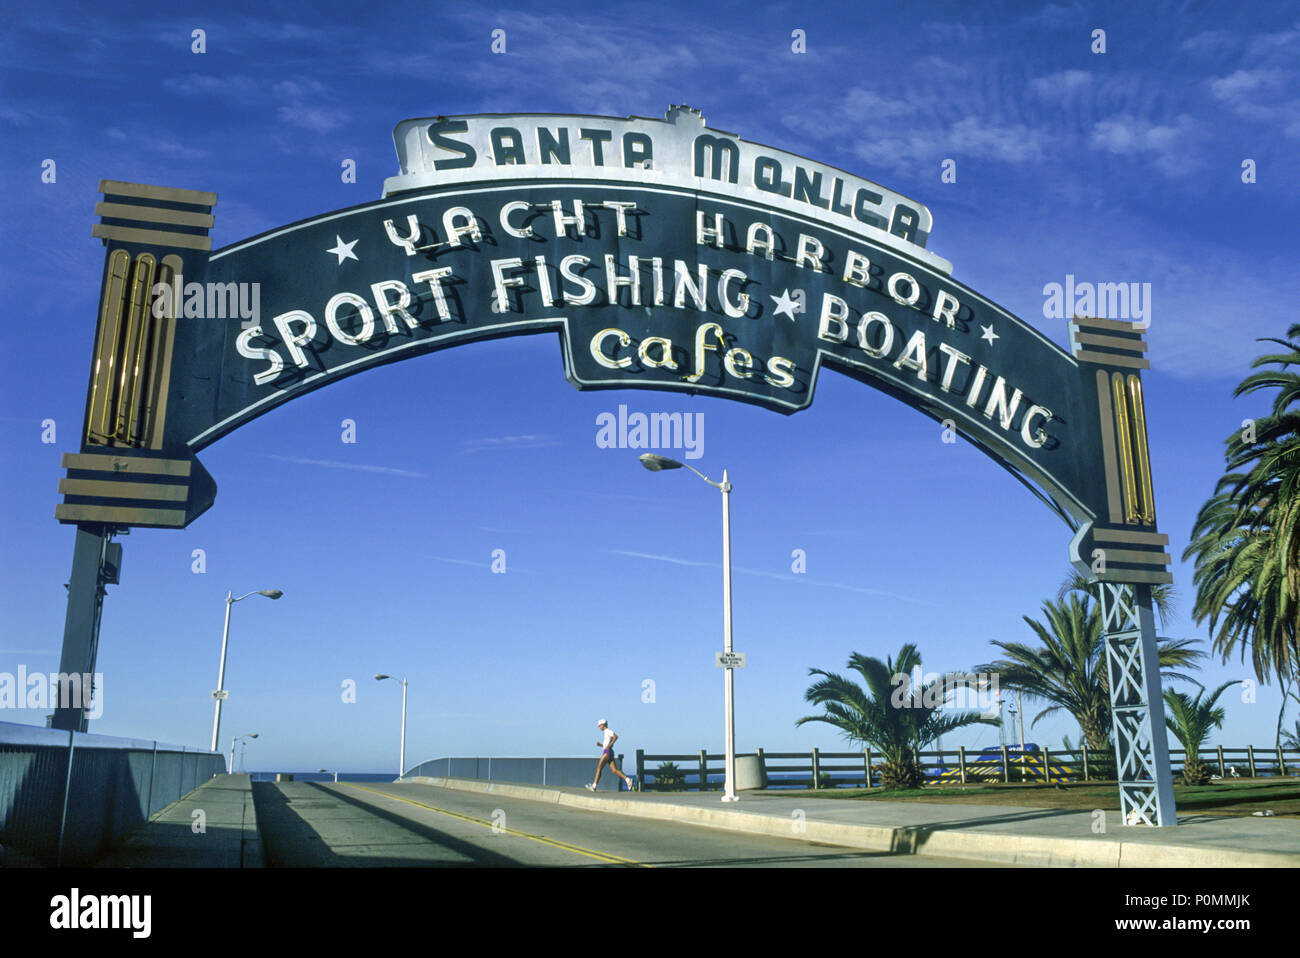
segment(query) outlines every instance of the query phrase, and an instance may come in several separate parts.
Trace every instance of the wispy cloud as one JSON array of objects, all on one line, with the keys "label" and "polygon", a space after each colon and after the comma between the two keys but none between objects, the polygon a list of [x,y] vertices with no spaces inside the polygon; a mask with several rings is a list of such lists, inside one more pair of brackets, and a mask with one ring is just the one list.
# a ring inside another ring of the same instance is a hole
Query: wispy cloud
[{"label": "wispy cloud", "polygon": [[715,566],[719,564],[682,559],[671,556],[624,550],[603,550],[609,554],[631,557],[663,562],[677,565],[693,567],[707,567]]},{"label": "wispy cloud", "polygon": [[343,111],[321,105],[336,101],[332,93],[318,80],[281,80],[272,86],[272,94],[285,102],[277,110],[277,117],[287,123],[321,134],[329,133],[346,125],[352,118]]},{"label": "wispy cloud", "polygon": [[798,575],[737,567],[735,571],[742,574],[767,578],[863,594],[891,598],[907,603],[935,607],[935,604],[921,599],[884,590],[838,582],[816,579],[802,574]]},{"label": "wispy cloud", "polygon": [[442,712],[423,712],[413,717],[428,719],[445,720],[467,719],[478,720],[483,724],[499,726],[515,726],[536,724],[532,719],[504,719],[484,713]]},{"label": "wispy cloud", "polygon": [[489,567],[489,563],[485,561],[479,561],[439,556],[432,556],[426,555],[425,558],[444,563],[466,566],[483,569]]},{"label": "wispy cloud", "polygon": [[[845,583],[817,579],[806,576],[740,567],[733,567],[737,574],[781,580],[801,585],[808,585],[896,599],[903,602],[933,607],[934,604],[917,598],[888,591]],[[618,555],[691,567],[720,568],[720,563],[688,560],[672,556],[624,550],[603,550],[609,554]]]},{"label": "wispy cloud", "polygon": [[[472,560],[460,558],[431,555],[425,555],[420,558],[444,563],[474,568],[482,570],[492,568],[492,562],[484,560]],[[521,567],[510,563],[504,572],[513,573],[536,574],[535,570]]]},{"label": "wispy cloud", "polygon": [[493,450],[533,448],[560,445],[552,435],[530,434],[528,435],[512,435],[497,437],[486,437],[470,440],[465,443],[462,449],[463,453],[473,453]]},{"label": "wispy cloud", "polygon": [[583,496],[604,499],[612,499],[668,506],[669,501],[662,497],[656,497],[623,493],[618,493],[587,489],[576,490],[567,488],[555,490],[566,495]]},{"label": "wispy cloud", "polygon": [[1236,115],[1246,120],[1274,125],[1290,138],[1300,137],[1300,99],[1294,92],[1300,84],[1300,72],[1273,67],[1269,68],[1242,69],[1208,81],[1211,94]]},{"label": "wispy cloud", "polygon": [[1046,99],[1061,99],[1084,90],[1091,89],[1094,84],[1095,74],[1089,71],[1070,69],[1034,78],[1029,83],[1030,90],[1037,95]]},{"label": "wispy cloud", "polygon": [[7,122],[13,125],[25,127],[31,125],[34,118],[31,113],[5,106],[0,108],[0,120]]},{"label": "wispy cloud", "polygon": [[1278,86],[1286,76],[1280,69],[1256,69],[1252,70],[1238,70],[1224,77],[1216,78],[1210,81],[1210,88],[1216,98],[1230,101],[1240,99],[1244,94],[1255,93],[1262,88]]},{"label": "wispy cloud", "polygon": [[236,74],[217,76],[195,73],[185,75],[168,77],[163,80],[163,87],[171,92],[186,96],[213,96],[237,100],[246,100],[265,93],[265,84],[252,76]]},{"label": "wispy cloud", "polygon": [[1085,10],[1081,4],[1076,2],[1068,4],[1049,3],[1036,12],[1024,16],[1020,22],[1026,25],[1048,28],[1058,28],[1076,25],[1084,21],[1087,15]]},{"label": "wispy cloud", "polygon": [[786,126],[814,139],[841,138],[843,130],[863,129],[872,132],[846,144],[850,152],[873,167],[901,170],[957,153],[965,157],[987,159],[1016,166],[1042,160],[1051,141],[1051,131],[1000,115],[999,110],[978,103],[956,104],[947,102],[949,94],[941,90],[901,91],[896,95],[854,86],[836,102],[813,109],[791,109],[784,118]]},{"label": "wispy cloud", "polygon": [[294,464],[365,472],[416,478],[431,478],[428,474],[420,472],[391,467],[338,461],[285,456],[263,453],[264,457]]},{"label": "wispy cloud", "polygon": [[[521,88],[561,91],[591,114],[624,115],[644,109],[648,90],[706,70],[740,69],[749,65],[751,55],[729,30],[711,26],[705,18],[692,24],[690,31],[672,29],[666,24],[653,44],[645,42],[643,29],[628,17],[605,17],[596,30],[587,16],[568,16],[556,9],[535,13],[521,8],[509,11],[467,4],[463,9],[449,8],[444,15],[474,41],[461,41],[467,82],[482,93],[484,107]],[[387,49],[358,50],[362,69],[381,75],[436,75],[445,68],[446,55],[420,54],[411,50],[396,58]],[[499,26],[507,30],[506,53],[485,60],[477,55],[481,40]],[[544,47],[548,54],[542,59],[521,52]],[[593,69],[596,64],[618,64],[618,70]],[[657,116],[665,105],[656,98],[652,104]]]},{"label": "wispy cloud", "polygon": [[195,73],[163,80],[165,88],[179,95],[200,98],[217,98],[239,104],[269,100],[276,105],[276,116],[282,123],[320,134],[329,134],[352,122],[352,114],[328,105],[341,101],[336,92],[318,80],[295,77],[268,84],[265,79],[249,75],[237,74],[218,76]]},{"label": "wispy cloud", "polygon": [[1236,48],[1240,43],[1240,39],[1223,31],[1213,30],[1206,30],[1198,33],[1182,42],[1179,48],[1194,54],[1209,54],[1218,53]]},{"label": "wispy cloud", "polygon": [[1014,165],[1037,161],[1041,159],[1050,140],[1049,136],[1044,130],[1031,128],[1023,123],[1007,124],[985,121],[971,116],[954,123],[949,131],[949,142],[952,148],[968,156],[993,159]]},{"label": "wispy cloud", "polygon": [[1091,130],[1090,143],[1093,147],[1122,156],[1135,156],[1149,159],[1157,169],[1170,176],[1179,176],[1190,172],[1201,165],[1198,151],[1193,147],[1196,124],[1188,114],[1181,114],[1171,123],[1159,123],[1131,114],[1098,121]]},{"label": "wispy cloud", "polygon": [[122,144],[132,150],[137,150],[145,154],[178,160],[192,160],[204,158],[211,154],[208,150],[181,142],[173,137],[157,135],[156,131],[146,128],[146,132],[141,132],[141,128],[137,126],[132,128],[133,132],[114,127],[106,129],[105,134],[109,139]]}]

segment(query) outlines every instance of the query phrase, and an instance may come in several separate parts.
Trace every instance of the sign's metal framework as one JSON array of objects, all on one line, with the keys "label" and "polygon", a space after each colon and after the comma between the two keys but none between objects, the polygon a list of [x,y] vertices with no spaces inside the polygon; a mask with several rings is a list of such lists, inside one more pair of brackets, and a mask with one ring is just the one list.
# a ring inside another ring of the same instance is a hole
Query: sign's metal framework
[{"label": "sign's metal framework", "polygon": [[[105,180],[94,233],[107,248],[81,446],[66,456],[56,519],[78,526],[61,665],[65,673],[92,673],[112,535],[134,527],[183,528],[213,504],[216,485],[195,456],[205,445],[282,403],[363,369],[499,335],[557,332],[567,377],[576,387],[669,389],[752,402],[788,415],[809,406],[823,365],[870,384],[960,433],[1010,471],[1072,528],[1069,560],[1100,592],[1125,823],[1175,823],[1150,590],[1170,580],[1167,536],[1158,533],[1140,374],[1149,367],[1142,328],[1116,320],[1074,317],[1068,353],[1023,321],[951,277],[952,265],[926,248],[933,220],[923,204],[844,171],[706,127],[699,111],[674,106],[663,119],[536,115],[437,117],[403,121],[395,130],[400,169],[379,201],[314,217],[210,252],[215,193]],[[54,726],[85,730],[87,709],[62,702]]]}]

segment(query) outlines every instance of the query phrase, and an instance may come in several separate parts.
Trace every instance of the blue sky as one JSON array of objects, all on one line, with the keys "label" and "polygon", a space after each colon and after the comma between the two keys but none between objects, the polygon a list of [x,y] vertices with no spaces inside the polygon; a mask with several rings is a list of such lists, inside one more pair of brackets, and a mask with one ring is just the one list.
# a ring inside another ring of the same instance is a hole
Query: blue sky
[{"label": "blue sky", "polygon": [[[100,177],[217,192],[214,249],[278,225],[375,199],[396,168],[391,127],[409,117],[489,111],[659,116],[674,102],[701,109],[710,126],[850,170],[927,204],[935,217],[929,249],[954,262],[953,276],[1065,344],[1065,322],[1043,318],[1044,284],[1078,281],[1151,283],[1151,371],[1145,378],[1159,524],[1180,559],[1197,509],[1222,471],[1222,440],[1267,401],[1230,399],[1265,337],[1284,333],[1297,300],[1300,17],[1291,3],[1179,5],[1084,4],[752,5],[278,5],[274,21],[258,6],[116,5],[111,14],[53,2],[29,7],[0,38],[0,276],[11,307],[0,337],[0,490],[0,671],[57,669],[73,531],[53,521],[61,453],[76,450],[104,250],[90,235]],[[92,731],[207,745],[225,592],[282,588],[283,600],[250,599],[234,607],[223,736],[258,731],[250,768],[381,770],[395,764],[401,692],[374,672],[410,677],[408,764],[441,754],[594,754],[595,719],[607,716],[626,748],[665,752],[722,748],[719,495],[687,473],[648,474],[629,450],[597,448],[596,416],[618,409],[704,413],[703,472],[733,478],[736,647],[750,656],[736,683],[739,749],[841,748],[839,735],[816,724],[797,729],[810,667],[841,671],[852,650],[883,657],[914,641],[930,670],[965,669],[995,656],[989,640],[1029,640],[1026,624],[1065,575],[1068,529],[969,443],[944,444],[933,422],[871,388],[828,373],[810,409],[789,418],[729,401],[638,391],[579,393],[566,383],[555,337],[547,334],[460,347],[353,377],[273,411],[206,449],[200,457],[219,485],[216,506],[184,532],[139,530],[124,538],[123,581],[106,600],[98,668],[105,674],[104,714]],[[1252,704],[1228,694],[1224,744],[1271,743],[1281,697],[1265,686]],[[1174,563],[1179,608],[1163,634],[1208,639],[1191,618],[1192,566]],[[1027,737],[1056,746],[1079,732],[1068,716],[1044,719]],[[1246,664],[1211,659],[1199,677],[1208,685],[1252,676]],[[977,727],[944,744],[996,745],[997,730]],[[340,163],[356,160],[357,184],[341,183]],[[490,52],[492,30],[506,30],[506,53]],[[206,54],[191,53],[193,29],[206,30]],[[40,442],[44,419],[56,421],[57,443]],[[356,421],[356,443],[341,442],[343,419]],[[956,160],[956,183],[941,182],[943,160]],[[805,550],[807,573],[791,572],[793,550]],[[505,550],[506,574],[490,571],[494,549]],[[792,31],[806,31],[806,53],[791,52]],[[56,182],[41,182],[44,159],[56,160]],[[1257,183],[1242,183],[1243,160],[1255,161]],[[1095,29],[1105,30],[1106,53],[1091,53]],[[356,703],[341,700],[346,679],[358,682]],[[193,550],[205,550],[206,573],[193,572]]]}]

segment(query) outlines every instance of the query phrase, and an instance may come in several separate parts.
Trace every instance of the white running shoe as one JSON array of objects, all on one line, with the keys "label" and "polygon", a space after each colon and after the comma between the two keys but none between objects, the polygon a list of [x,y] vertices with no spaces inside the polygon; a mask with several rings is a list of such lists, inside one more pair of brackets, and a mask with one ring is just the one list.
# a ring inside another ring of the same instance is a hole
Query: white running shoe
[{"label": "white running shoe", "polygon": [[596,791],[596,786],[589,783],[584,786],[588,791]]}]

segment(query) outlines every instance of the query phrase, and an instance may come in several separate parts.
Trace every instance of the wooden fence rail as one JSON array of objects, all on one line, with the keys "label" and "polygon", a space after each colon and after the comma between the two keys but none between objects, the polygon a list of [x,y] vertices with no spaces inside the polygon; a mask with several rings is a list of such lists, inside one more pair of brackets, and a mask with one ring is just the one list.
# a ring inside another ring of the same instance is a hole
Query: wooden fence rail
[{"label": "wooden fence rail", "polygon": [[[1059,784],[1092,781],[1114,781],[1114,752],[1084,749],[1022,749],[1012,746],[997,746],[974,753],[964,747],[915,752],[927,784],[966,784],[991,781]],[[800,752],[771,752],[759,749],[749,753],[738,753],[738,757],[756,757],[768,787],[878,787],[880,753],[869,749],[847,752],[824,752],[819,749]],[[726,756],[703,749],[689,754],[654,754],[636,750],[636,775],[643,788],[675,790],[722,789]],[[1300,770],[1300,748],[1247,747],[1212,746],[1200,749],[1196,757],[1221,778],[1254,778],[1292,775]],[[1170,764],[1175,774],[1181,772],[1187,759],[1185,749],[1170,749]]]}]

